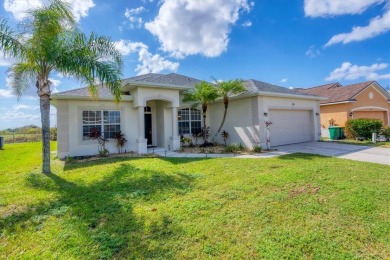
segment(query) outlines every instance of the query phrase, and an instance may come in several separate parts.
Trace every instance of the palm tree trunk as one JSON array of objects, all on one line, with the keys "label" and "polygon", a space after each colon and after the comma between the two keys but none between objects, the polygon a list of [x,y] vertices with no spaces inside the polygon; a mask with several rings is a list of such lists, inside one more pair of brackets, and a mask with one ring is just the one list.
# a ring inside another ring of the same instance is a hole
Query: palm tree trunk
[{"label": "palm tree trunk", "polygon": [[206,133],[207,129],[206,124],[206,116],[207,108],[207,104],[202,104],[203,120],[203,124],[204,144],[208,143],[207,142],[207,137]]},{"label": "palm tree trunk", "polygon": [[42,173],[47,174],[51,174],[50,159],[50,93],[51,95],[50,87],[51,83],[48,79],[48,77],[42,76],[38,76],[37,83],[36,81],[36,86],[38,90],[38,94],[40,98],[40,110],[41,114],[42,134]]},{"label": "palm tree trunk", "polygon": [[216,137],[217,137],[221,130],[223,126],[226,119],[227,113],[229,102],[228,98],[226,97],[224,97],[224,113],[222,121],[219,128],[214,136],[213,141],[214,141]]},{"label": "palm tree trunk", "polygon": [[42,172],[45,174],[49,174],[51,173],[50,164],[50,99],[48,95],[42,95],[44,96],[40,96],[40,110],[41,114],[42,132],[42,142],[43,140],[42,149],[42,159],[43,157]]}]

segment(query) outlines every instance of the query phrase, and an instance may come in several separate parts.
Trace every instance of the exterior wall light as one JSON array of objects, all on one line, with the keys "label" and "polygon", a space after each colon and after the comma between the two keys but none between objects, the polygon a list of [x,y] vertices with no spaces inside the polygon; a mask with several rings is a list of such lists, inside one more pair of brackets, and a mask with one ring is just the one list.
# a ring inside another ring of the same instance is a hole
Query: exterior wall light
[{"label": "exterior wall light", "polygon": [[349,115],[351,118],[353,116],[353,112],[350,112]]},{"label": "exterior wall light", "polygon": [[268,113],[266,112],[264,112],[264,116],[267,117],[268,115]]},{"label": "exterior wall light", "polygon": [[317,112],[316,115],[317,116],[321,115]]}]

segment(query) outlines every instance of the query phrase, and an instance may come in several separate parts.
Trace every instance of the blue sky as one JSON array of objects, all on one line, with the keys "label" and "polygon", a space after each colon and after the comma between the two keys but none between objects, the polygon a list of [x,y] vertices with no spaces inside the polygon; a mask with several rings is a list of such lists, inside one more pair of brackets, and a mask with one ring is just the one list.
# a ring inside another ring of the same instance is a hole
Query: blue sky
[{"label": "blue sky", "polygon": [[[301,87],[305,88],[335,82],[339,82],[344,85],[376,79],[384,88],[390,87],[390,0],[265,0],[261,1],[239,0],[137,0],[130,1],[118,0],[111,1],[94,0],[67,0],[80,24],[81,30],[87,34],[91,32],[111,37],[124,57],[123,78],[150,72],[161,73],[174,72],[209,81],[213,78],[225,80],[237,78],[246,79],[255,79],[287,87]],[[0,57],[0,129],[22,126],[28,124],[40,125],[38,99],[33,88],[27,91],[26,95],[18,101],[7,86],[7,71],[12,62]],[[0,8],[0,17],[8,20],[12,26],[21,21],[29,8],[44,4],[46,0],[4,0]],[[82,87],[82,83],[53,73],[51,77],[55,92]],[[52,109],[51,125],[56,125],[55,115],[56,111]]]}]

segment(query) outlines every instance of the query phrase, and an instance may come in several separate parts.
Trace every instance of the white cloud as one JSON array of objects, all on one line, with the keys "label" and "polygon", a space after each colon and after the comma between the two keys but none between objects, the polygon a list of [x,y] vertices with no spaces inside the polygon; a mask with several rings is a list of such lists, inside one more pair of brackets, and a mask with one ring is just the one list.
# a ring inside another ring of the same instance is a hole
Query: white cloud
[{"label": "white cloud", "polygon": [[252,22],[250,21],[246,21],[241,25],[244,27],[248,27],[252,26]]},{"label": "white cloud", "polygon": [[124,56],[126,56],[130,54],[138,51],[141,49],[148,49],[148,46],[141,42],[134,42],[122,39],[116,42],[115,43],[116,49]]},{"label": "white cloud", "polygon": [[350,80],[353,80],[361,78],[366,78],[366,80],[371,80],[390,79],[390,73],[386,74],[378,74],[377,71],[385,69],[389,66],[385,63],[376,63],[369,66],[363,66],[353,65],[349,62],[343,62],[341,67],[337,68],[331,72],[329,76],[324,79],[327,81]]},{"label": "white cloud", "polygon": [[281,83],[284,83],[288,81],[288,79],[287,78],[283,78],[281,81]]},{"label": "white cloud", "polygon": [[145,24],[145,28],[158,38],[161,44],[162,50],[171,53],[171,55],[177,58],[183,58],[188,55],[201,54],[207,57],[216,57],[227,50],[231,28],[238,20],[241,11],[249,12],[255,3],[247,0],[222,0],[204,1],[182,0],[165,0],[161,5],[158,16],[152,21]]},{"label": "white cloud", "polygon": [[11,98],[11,97],[15,97],[12,92],[11,90],[7,89],[0,89],[0,97]]},{"label": "white cloud", "polygon": [[[41,7],[49,2],[46,0],[4,0],[4,9],[7,11],[12,13],[13,17],[17,20],[21,20],[27,16],[27,12],[33,8]],[[64,0],[69,4],[72,11],[77,21],[82,17],[87,16],[89,9],[95,6],[93,0]]]},{"label": "white cloud", "polygon": [[51,78],[48,79],[50,80],[52,84],[51,85],[51,89],[52,93],[56,93],[59,92],[58,87],[61,83],[61,81],[57,79]]},{"label": "white cloud", "polygon": [[139,60],[142,64],[137,65],[136,72],[137,70],[138,75],[140,75],[148,73],[158,73],[164,70],[175,71],[177,71],[179,64],[178,62],[172,62],[168,60],[165,59],[158,54],[153,55],[145,49],[141,49],[139,53]]},{"label": "white cloud", "polygon": [[362,41],[376,36],[386,32],[390,30],[390,11],[388,11],[382,16],[378,16],[370,20],[369,25],[361,27],[359,26],[353,27],[352,31],[348,33],[344,33],[333,36],[324,46],[327,47],[334,44],[341,43],[345,44],[356,41]]},{"label": "white cloud", "polygon": [[[38,113],[32,114],[19,111],[11,110],[13,111],[6,112],[3,117],[3,119],[8,120],[28,120],[28,121],[32,120],[32,121],[41,119],[40,118],[40,116]],[[25,124],[28,125],[28,123]]]},{"label": "white cloud", "polygon": [[122,55],[126,56],[132,53],[138,53],[139,57],[138,59],[140,63],[135,70],[139,75],[152,72],[157,73],[166,70],[173,71],[177,71],[179,64],[178,62],[173,62],[166,59],[158,54],[153,54],[148,51],[148,46],[141,42],[134,42],[127,40],[122,39],[116,42],[115,41],[116,48],[120,51]]},{"label": "white cloud", "polygon": [[8,59],[2,58],[0,56],[0,68],[1,66],[3,67],[7,67],[11,65],[12,64]]},{"label": "white cloud", "polygon": [[317,50],[313,44],[306,52],[305,55],[311,58],[314,58],[320,55],[321,53],[318,49]]},{"label": "white cloud", "polygon": [[130,23],[130,28],[141,28],[143,24],[144,23],[142,18],[138,16],[138,15],[146,10],[145,8],[141,6],[141,7],[130,9],[128,9],[126,7],[125,15],[126,19],[127,18]]},{"label": "white cloud", "polygon": [[311,17],[319,17],[339,15],[348,14],[359,14],[363,12],[372,5],[382,3],[386,0],[304,0],[304,7],[305,15]]},{"label": "white cloud", "polygon": [[39,110],[39,106],[28,105],[22,104],[17,104],[12,107],[14,111],[27,110]]}]

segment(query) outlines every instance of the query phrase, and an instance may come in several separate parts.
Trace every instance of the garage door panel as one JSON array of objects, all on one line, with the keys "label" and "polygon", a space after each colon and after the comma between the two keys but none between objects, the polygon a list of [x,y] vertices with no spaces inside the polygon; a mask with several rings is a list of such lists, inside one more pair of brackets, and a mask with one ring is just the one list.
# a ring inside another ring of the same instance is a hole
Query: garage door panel
[{"label": "garage door panel", "polygon": [[311,111],[301,110],[269,110],[269,120],[273,123],[270,127],[270,133],[271,145],[274,146],[311,141],[313,140],[313,125],[312,120]]}]

